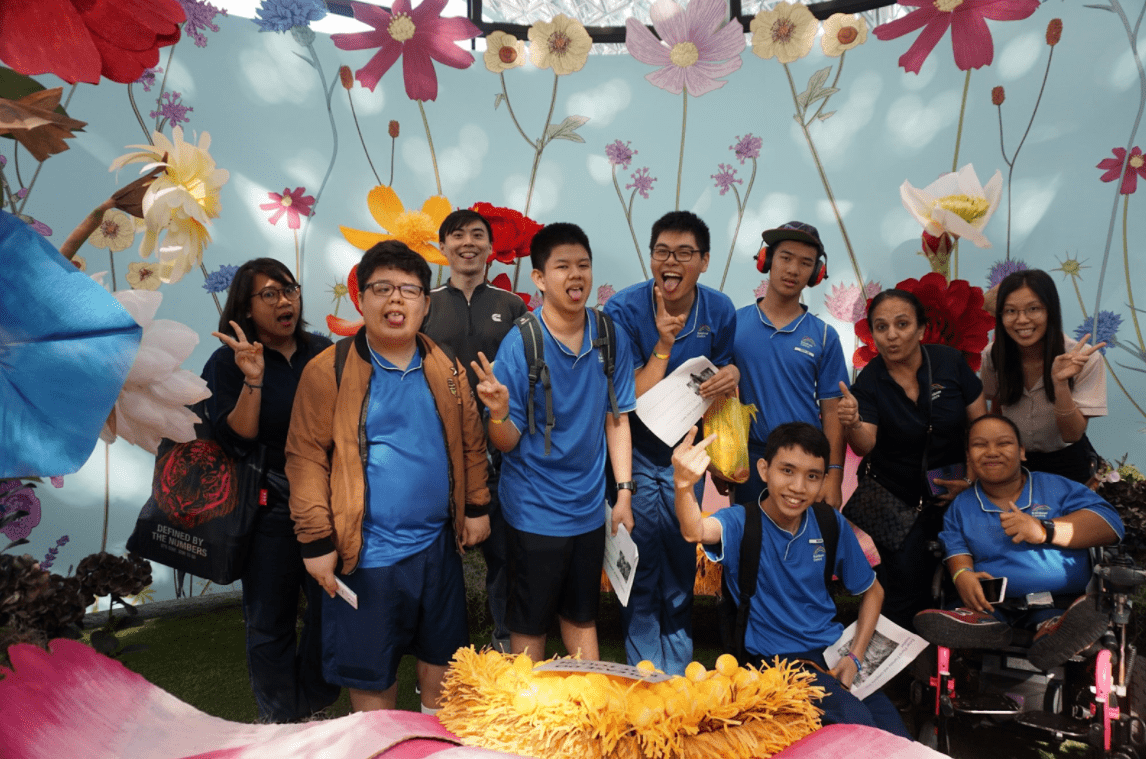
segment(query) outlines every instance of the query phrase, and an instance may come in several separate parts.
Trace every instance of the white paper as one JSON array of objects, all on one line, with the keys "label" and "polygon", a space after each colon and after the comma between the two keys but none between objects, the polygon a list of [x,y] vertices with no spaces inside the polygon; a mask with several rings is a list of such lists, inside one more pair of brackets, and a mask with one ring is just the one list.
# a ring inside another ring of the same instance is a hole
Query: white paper
[{"label": "white paper", "polygon": [[633,584],[639,556],[637,547],[626,527],[622,524],[618,526],[617,534],[613,535],[611,530],[612,508],[606,505],[606,531],[604,565],[604,570],[621,604],[626,607]]},{"label": "white paper", "polygon": [[336,577],[335,579],[337,587],[336,591],[337,595],[341,597],[351,606],[356,610],[358,607],[358,601],[356,593],[349,588],[341,579]]},{"label": "white paper", "polygon": [[[862,700],[878,690],[894,676],[910,664],[927,646],[927,641],[897,625],[880,615],[863,660],[862,671],[853,682],[849,693]],[[858,623],[853,623],[844,632],[839,640],[825,650],[824,657],[829,669],[834,668],[850,649]]]},{"label": "white paper", "polygon": [[636,413],[643,423],[667,445],[675,445],[702,416],[711,404],[713,400],[701,398],[698,387],[717,372],[717,368],[708,358],[701,356],[686,361],[637,399]]}]

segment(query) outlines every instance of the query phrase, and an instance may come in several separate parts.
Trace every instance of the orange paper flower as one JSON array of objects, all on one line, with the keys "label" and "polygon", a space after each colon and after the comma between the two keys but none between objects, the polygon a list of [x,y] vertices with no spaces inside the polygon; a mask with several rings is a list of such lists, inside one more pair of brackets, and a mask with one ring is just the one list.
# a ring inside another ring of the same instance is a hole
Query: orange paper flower
[{"label": "orange paper flower", "polygon": [[370,191],[367,200],[371,215],[387,233],[368,232],[340,226],[341,231],[348,242],[361,250],[367,250],[377,243],[389,240],[399,240],[421,255],[431,264],[448,265],[447,260],[437,246],[439,227],[452,208],[449,200],[442,196],[433,196],[426,200],[420,211],[415,210],[407,211],[396,194],[390,186],[379,185]]}]

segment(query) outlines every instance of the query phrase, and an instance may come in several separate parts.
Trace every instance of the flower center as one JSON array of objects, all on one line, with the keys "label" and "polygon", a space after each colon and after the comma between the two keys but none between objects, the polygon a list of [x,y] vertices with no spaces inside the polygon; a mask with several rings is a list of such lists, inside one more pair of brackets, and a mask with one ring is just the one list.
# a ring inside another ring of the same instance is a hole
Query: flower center
[{"label": "flower center", "polygon": [[670,60],[675,65],[683,68],[691,66],[698,62],[699,58],[698,49],[694,43],[686,41],[674,45],[670,54]]},{"label": "flower center", "polygon": [[397,216],[388,231],[400,240],[408,244],[415,243],[420,243],[437,237],[437,231],[432,219],[428,214],[419,210],[414,211],[405,211]]},{"label": "flower center", "polygon": [[1130,167],[1137,169],[1141,168],[1146,162],[1146,156],[1140,155],[1134,155],[1129,159],[1129,163]]},{"label": "flower center", "polygon": [[855,41],[858,36],[858,32],[853,26],[844,26],[837,32],[837,39],[840,44],[847,45]]},{"label": "flower center", "polygon": [[559,55],[565,55],[571,43],[570,37],[562,31],[555,31],[549,38],[548,42],[551,53]]},{"label": "flower center", "polygon": [[938,199],[936,205],[957,215],[970,224],[984,216],[989,209],[990,205],[986,198],[969,196],[964,194],[946,196]]},{"label": "flower center", "polygon": [[404,43],[414,37],[416,28],[413,22],[407,14],[396,14],[393,18],[388,27],[388,32],[396,42]]},{"label": "flower center", "polygon": [[118,234],[119,226],[116,222],[109,220],[104,220],[101,225],[101,233],[106,237],[116,237]]},{"label": "flower center", "polygon": [[517,52],[515,47],[506,45],[500,48],[498,55],[501,62],[505,64],[512,64],[517,58]]},{"label": "flower center", "polygon": [[1062,263],[1060,270],[1066,274],[1072,276],[1079,276],[1082,268],[1081,263],[1075,259],[1068,259]]},{"label": "flower center", "polygon": [[940,12],[952,12],[962,4],[965,0],[934,0],[934,5]]},{"label": "flower center", "polygon": [[281,198],[280,205],[284,207],[289,207],[292,205],[293,201],[292,197],[288,193]]},{"label": "flower center", "polygon": [[789,18],[781,18],[774,23],[771,31],[773,43],[787,43],[791,40],[792,36],[795,31],[795,25]]}]

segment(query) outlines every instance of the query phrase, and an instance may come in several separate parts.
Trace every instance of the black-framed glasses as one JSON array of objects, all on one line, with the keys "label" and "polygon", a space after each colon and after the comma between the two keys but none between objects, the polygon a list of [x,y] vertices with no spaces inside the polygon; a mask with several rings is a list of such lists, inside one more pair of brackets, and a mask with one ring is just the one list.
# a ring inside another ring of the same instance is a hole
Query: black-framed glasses
[{"label": "black-framed glasses", "polygon": [[272,306],[276,305],[279,301],[281,297],[285,296],[288,301],[298,301],[301,296],[301,286],[296,284],[281,288],[273,287],[266,287],[256,293],[253,297],[258,297],[265,303]]},{"label": "black-framed glasses", "polygon": [[396,285],[388,281],[382,280],[367,283],[363,288],[363,292],[370,290],[376,297],[383,298],[387,298],[397,289],[403,298],[409,300],[414,300],[422,296],[424,292],[424,288],[418,285],[408,284]]},{"label": "black-framed glasses", "polygon": [[1002,312],[1002,318],[1009,321],[1017,318],[1020,313],[1024,314],[1029,320],[1035,320],[1044,316],[1046,312],[1045,306],[1039,305],[1033,305],[1020,309],[1009,307],[1004,308]]},{"label": "black-framed glasses", "polygon": [[652,259],[659,262],[667,261],[671,255],[678,263],[688,263],[701,252],[695,248],[685,247],[671,249],[666,246],[657,246],[652,249],[651,254]]}]

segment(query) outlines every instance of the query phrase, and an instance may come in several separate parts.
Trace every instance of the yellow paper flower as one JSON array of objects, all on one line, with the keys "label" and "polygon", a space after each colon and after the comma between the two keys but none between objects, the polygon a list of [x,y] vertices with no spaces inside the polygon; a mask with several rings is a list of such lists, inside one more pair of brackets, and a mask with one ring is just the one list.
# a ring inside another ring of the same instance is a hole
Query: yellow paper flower
[{"label": "yellow paper flower", "polygon": [[124,211],[116,208],[111,208],[104,212],[100,226],[88,237],[88,242],[98,248],[107,248],[114,252],[119,252],[129,247],[134,240],[136,232],[133,218]]},{"label": "yellow paper flower", "polygon": [[406,211],[401,201],[390,186],[379,185],[372,189],[367,198],[368,206],[372,216],[387,233],[367,232],[340,226],[340,230],[349,243],[363,251],[380,242],[393,239],[399,240],[421,255],[431,264],[447,265],[448,261],[437,247],[438,231],[443,220],[453,210],[449,200],[442,196],[433,196],[426,200],[421,210]]},{"label": "yellow paper flower", "polygon": [[529,28],[528,33],[530,44],[530,60],[538,68],[552,68],[555,74],[564,75],[579,71],[585,64],[592,46],[592,39],[581,22],[560,13],[549,22],[538,22]]},{"label": "yellow paper flower", "polygon": [[487,35],[487,48],[483,57],[486,68],[493,73],[500,73],[525,64],[525,44],[514,36],[501,31],[495,31]]},{"label": "yellow paper flower", "polygon": [[167,169],[153,181],[143,198],[142,208],[146,225],[140,253],[145,259],[158,250],[160,276],[163,282],[175,282],[200,263],[204,247],[212,240],[208,231],[212,219],[218,217],[220,188],[229,180],[229,172],[217,168],[209,152],[210,136],[206,131],[201,134],[197,145],[184,141],[182,127],[172,129],[172,139],[160,132],[153,133],[154,145],[132,145],[140,151],[122,156],[114,161],[109,170],[115,171],[130,163],[144,162],[146,171],[157,165],[164,165]]},{"label": "yellow paper flower", "polygon": [[782,63],[790,63],[808,54],[812,47],[817,30],[818,24],[812,13],[801,3],[778,2],[771,11],[760,11],[750,24],[753,52],[762,59],[776,58]]},{"label": "yellow paper flower", "polygon": [[126,277],[132,289],[148,290],[153,291],[158,289],[161,283],[159,269],[156,265],[148,262],[134,262],[129,265]]},{"label": "yellow paper flower", "polygon": [[845,52],[861,45],[866,41],[868,33],[867,24],[863,17],[849,14],[835,13],[823,22],[823,34],[821,40],[821,45],[825,54],[831,57],[838,57]]},{"label": "yellow paper flower", "polygon": [[922,190],[916,188],[906,181],[900,186],[901,198],[904,206],[924,228],[926,232],[937,237],[944,233],[967,239],[980,248],[988,248],[992,245],[981,232],[997,208],[1001,197],[1002,183],[1001,171],[997,171],[985,187],[980,183],[972,164],[967,164],[956,173],[945,174]]}]

